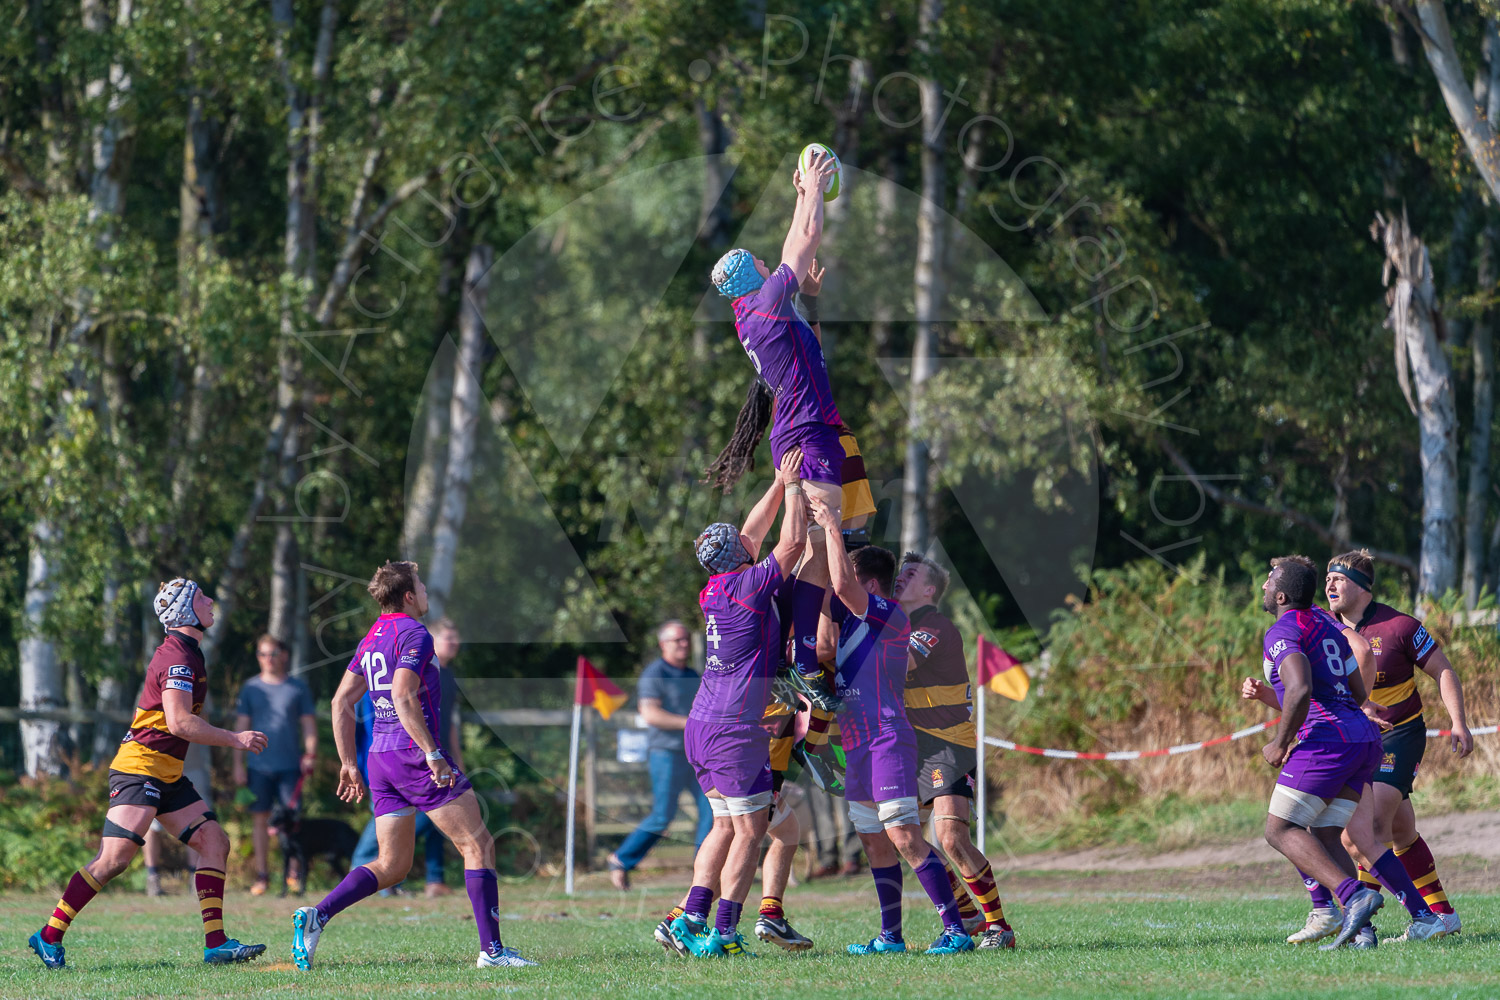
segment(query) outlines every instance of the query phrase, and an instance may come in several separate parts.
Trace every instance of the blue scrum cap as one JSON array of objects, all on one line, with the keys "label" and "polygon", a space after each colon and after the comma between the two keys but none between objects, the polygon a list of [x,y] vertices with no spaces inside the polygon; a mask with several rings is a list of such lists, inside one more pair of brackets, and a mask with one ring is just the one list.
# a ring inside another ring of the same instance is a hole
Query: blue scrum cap
[{"label": "blue scrum cap", "polygon": [[695,540],[695,552],[700,564],[712,574],[725,573],[753,560],[743,544],[739,530],[735,525],[720,522],[709,525]]},{"label": "blue scrum cap", "polygon": [[761,276],[755,265],[754,257],[750,252],[741,248],[736,248],[726,253],[716,264],[712,272],[712,281],[717,290],[726,297],[734,299],[758,290],[763,284],[765,279]]}]

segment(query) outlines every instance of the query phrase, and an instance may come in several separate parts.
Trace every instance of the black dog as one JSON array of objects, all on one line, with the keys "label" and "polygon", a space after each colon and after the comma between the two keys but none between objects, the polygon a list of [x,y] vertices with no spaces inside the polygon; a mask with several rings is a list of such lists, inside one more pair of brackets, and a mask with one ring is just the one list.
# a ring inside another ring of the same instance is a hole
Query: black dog
[{"label": "black dog", "polygon": [[360,837],[348,823],[333,819],[303,819],[299,810],[279,803],[272,813],[269,824],[278,837],[283,857],[282,897],[287,894],[287,883],[293,858],[298,860],[298,869],[301,874],[299,896],[304,895],[310,861],[317,858],[325,859],[340,879],[347,873]]}]

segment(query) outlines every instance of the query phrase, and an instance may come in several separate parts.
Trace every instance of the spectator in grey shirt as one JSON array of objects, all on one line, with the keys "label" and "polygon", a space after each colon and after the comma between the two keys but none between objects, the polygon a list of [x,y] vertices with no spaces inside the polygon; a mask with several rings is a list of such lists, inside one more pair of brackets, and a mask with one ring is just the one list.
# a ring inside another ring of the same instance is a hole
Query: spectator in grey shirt
[{"label": "spectator in grey shirt", "polygon": [[657,637],[661,655],[641,671],[637,693],[639,713],[650,728],[648,739],[648,764],[653,800],[652,811],[607,860],[613,885],[623,891],[629,887],[628,875],[663,835],[676,814],[681,793],[685,788],[693,792],[698,816],[695,844],[701,844],[712,826],[712,811],[685,756],[683,733],[702,675],[689,665],[690,641],[686,625],[673,619],[658,627]]},{"label": "spectator in grey shirt", "polygon": [[[303,680],[288,675],[288,647],[269,633],[257,641],[258,676],[245,681],[235,707],[238,728],[262,731],[268,739],[265,751],[251,758],[248,765],[243,750],[234,750],[234,778],[238,786],[248,787],[255,798],[250,807],[253,823],[253,846],[256,880],[251,889],[253,896],[266,893],[269,882],[267,860],[269,834],[269,816],[277,801],[293,807],[300,778],[312,772],[316,761],[317,729],[313,696]],[[288,877],[288,890],[300,892],[304,871]]]}]

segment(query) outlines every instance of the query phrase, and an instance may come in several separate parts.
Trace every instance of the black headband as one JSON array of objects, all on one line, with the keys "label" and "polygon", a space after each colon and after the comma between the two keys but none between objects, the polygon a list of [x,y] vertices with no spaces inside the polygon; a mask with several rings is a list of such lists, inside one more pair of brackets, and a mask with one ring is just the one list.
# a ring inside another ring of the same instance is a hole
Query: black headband
[{"label": "black headband", "polygon": [[1373,582],[1371,577],[1357,569],[1342,563],[1333,563],[1328,566],[1328,574],[1340,574],[1345,576],[1367,591],[1371,591]]}]

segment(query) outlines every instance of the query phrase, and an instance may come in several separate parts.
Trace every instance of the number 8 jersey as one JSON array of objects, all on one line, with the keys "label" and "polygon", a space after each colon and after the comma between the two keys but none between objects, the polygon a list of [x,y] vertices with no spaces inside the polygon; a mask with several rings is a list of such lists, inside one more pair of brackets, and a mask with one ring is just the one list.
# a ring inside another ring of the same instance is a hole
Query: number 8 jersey
[{"label": "number 8 jersey", "polygon": [[399,668],[411,669],[419,677],[419,696],[425,723],[440,747],[442,742],[437,723],[437,708],[440,703],[440,675],[434,664],[433,640],[427,629],[418,621],[402,612],[380,615],[362,641],[348,667],[349,672],[360,673],[365,677],[374,711],[371,732],[370,753],[413,748],[417,745],[399,721],[391,695],[395,671]]},{"label": "number 8 jersey", "polygon": [[1280,666],[1291,653],[1303,653],[1310,665],[1311,700],[1306,718],[1296,737],[1301,741],[1332,743],[1379,742],[1378,728],[1365,715],[1348,687],[1347,678],[1358,669],[1352,650],[1338,625],[1321,608],[1289,609],[1281,615],[1264,634],[1263,665],[1267,680],[1274,688],[1278,703],[1284,703],[1284,687],[1280,674]]}]

